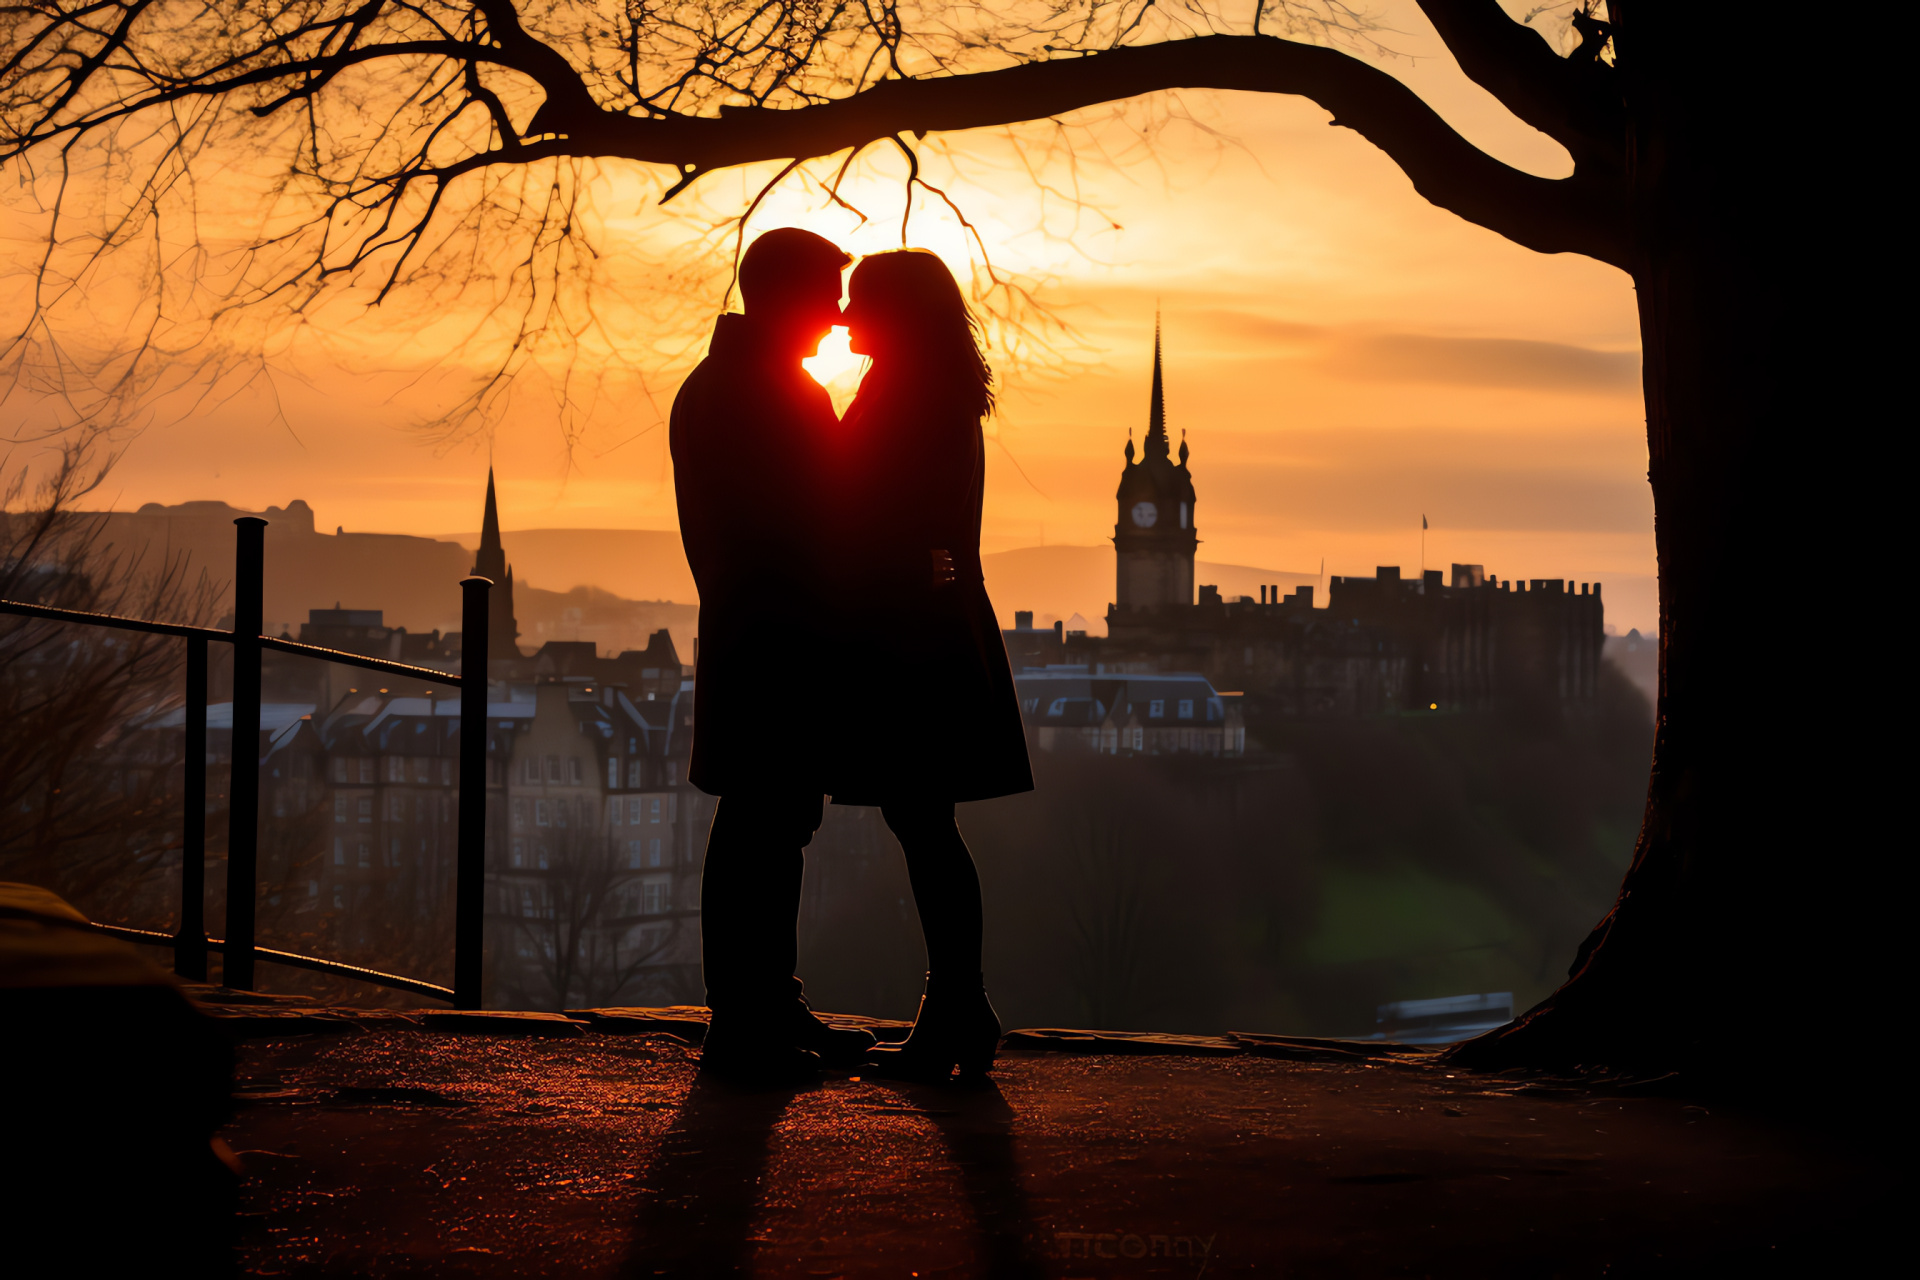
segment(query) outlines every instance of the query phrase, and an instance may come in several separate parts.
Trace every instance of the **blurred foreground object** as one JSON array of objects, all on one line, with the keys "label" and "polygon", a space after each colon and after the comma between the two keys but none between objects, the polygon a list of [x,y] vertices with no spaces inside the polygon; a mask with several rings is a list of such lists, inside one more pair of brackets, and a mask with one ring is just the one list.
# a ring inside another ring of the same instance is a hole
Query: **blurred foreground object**
[{"label": "blurred foreground object", "polygon": [[0,1057],[0,1091],[10,1111],[0,1197],[18,1249],[33,1239],[57,1243],[62,1261],[46,1260],[14,1274],[103,1274],[140,1267],[199,1278],[232,1271],[229,1240],[234,1190],[233,1158],[213,1137],[228,1112],[232,1065],[231,1043],[167,976],[143,960],[131,945],[90,931],[86,919],[55,894],[34,886],[0,881],[0,1005],[8,1051]]}]

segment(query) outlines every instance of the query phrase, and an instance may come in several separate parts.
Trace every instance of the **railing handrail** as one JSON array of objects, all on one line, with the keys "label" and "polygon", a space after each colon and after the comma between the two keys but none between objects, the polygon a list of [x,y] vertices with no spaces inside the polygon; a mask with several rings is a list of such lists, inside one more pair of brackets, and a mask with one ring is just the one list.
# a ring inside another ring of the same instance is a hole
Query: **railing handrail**
[{"label": "railing handrail", "polygon": [[[52,607],[0,598],[0,613],[179,637],[194,638],[231,643],[237,638],[233,631]],[[264,633],[254,638],[262,648],[339,663],[399,676],[426,680],[452,687],[460,687],[464,675],[276,637]]]},{"label": "railing handrail", "polygon": [[463,685],[464,675],[377,658],[270,636],[263,635],[258,638],[262,648],[301,656],[305,656],[390,674],[426,680],[458,688]]},{"label": "railing handrail", "polygon": [[[202,796],[183,813],[180,930],[174,934],[87,922],[84,927],[136,942],[173,945],[178,975],[205,981],[207,951],[219,951],[226,957],[222,978],[227,985],[251,990],[255,959],[341,976],[450,1001],[458,1008],[479,1009],[483,979],[487,673],[490,580],[475,574],[461,580],[463,648],[459,674],[264,635],[260,609],[264,576],[264,518],[236,518],[235,624],[229,631],[0,599],[0,613],[187,639],[185,794]],[[258,946],[254,939],[259,769],[235,768],[228,783],[228,939],[209,939],[204,928],[204,830],[207,681],[206,644],[214,640],[234,645],[234,756],[238,762],[242,740],[258,733],[261,689],[260,653],[267,649],[458,688],[462,719],[459,758],[460,793],[456,834],[454,988],[353,965]]]},{"label": "railing handrail", "polygon": [[168,623],[109,614],[58,608],[19,601],[0,599],[0,613],[156,634],[230,642],[234,639],[232,631],[184,624]]},{"label": "railing handrail", "polygon": [[[452,1002],[455,994],[451,988],[377,970],[270,948],[256,947],[255,952],[261,958],[288,966],[351,977],[366,982]],[[93,921],[70,920],[41,913],[0,909],[0,916],[29,920],[48,925],[104,935],[139,944],[173,946],[177,940],[176,934]],[[207,950],[224,952],[226,944],[224,939],[206,938],[205,945]]]}]

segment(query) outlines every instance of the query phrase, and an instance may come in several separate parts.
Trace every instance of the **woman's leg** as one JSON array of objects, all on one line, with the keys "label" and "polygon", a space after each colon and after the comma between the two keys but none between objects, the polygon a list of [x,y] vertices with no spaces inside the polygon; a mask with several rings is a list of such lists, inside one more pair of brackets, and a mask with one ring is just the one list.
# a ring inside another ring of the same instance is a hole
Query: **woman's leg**
[{"label": "woman's leg", "polygon": [[956,824],[951,802],[902,801],[881,806],[884,819],[902,845],[927,948],[930,982],[979,982],[982,967],[983,910],[980,883],[975,864]]}]

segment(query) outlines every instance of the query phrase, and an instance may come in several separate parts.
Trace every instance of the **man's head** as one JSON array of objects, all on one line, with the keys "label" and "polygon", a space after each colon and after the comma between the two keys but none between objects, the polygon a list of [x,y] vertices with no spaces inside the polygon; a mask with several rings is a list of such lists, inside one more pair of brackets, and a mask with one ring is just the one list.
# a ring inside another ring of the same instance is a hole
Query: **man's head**
[{"label": "man's head", "polygon": [[746,314],[778,329],[810,352],[839,321],[841,273],[852,258],[832,242],[809,231],[788,227],[763,233],[747,249],[740,266],[740,287]]}]

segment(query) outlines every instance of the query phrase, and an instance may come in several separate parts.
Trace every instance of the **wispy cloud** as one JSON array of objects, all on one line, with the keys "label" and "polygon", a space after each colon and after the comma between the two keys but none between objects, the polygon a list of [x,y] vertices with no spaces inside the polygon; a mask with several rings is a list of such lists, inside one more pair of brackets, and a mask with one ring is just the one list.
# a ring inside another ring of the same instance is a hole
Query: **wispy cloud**
[{"label": "wispy cloud", "polygon": [[1183,324],[1199,328],[1217,355],[1241,360],[1278,359],[1303,364],[1330,376],[1350,381],[1416,383],[1561,392],[1633,395],[1639,393],[1640,357],[1638,351],[1605,350],[1569,344],[1508,337],[1464,337],[1406,332],[1386,332],[1294,323],[1239,310],[1209,310],[1182,316]]}]

